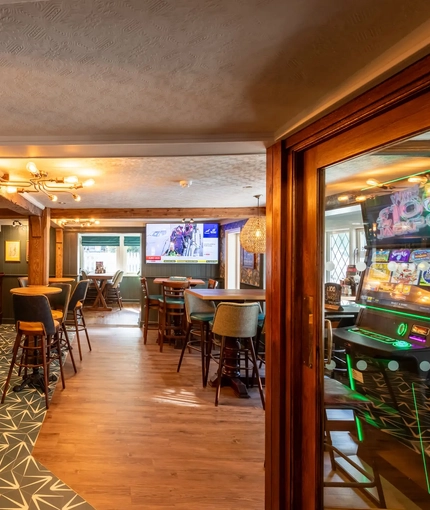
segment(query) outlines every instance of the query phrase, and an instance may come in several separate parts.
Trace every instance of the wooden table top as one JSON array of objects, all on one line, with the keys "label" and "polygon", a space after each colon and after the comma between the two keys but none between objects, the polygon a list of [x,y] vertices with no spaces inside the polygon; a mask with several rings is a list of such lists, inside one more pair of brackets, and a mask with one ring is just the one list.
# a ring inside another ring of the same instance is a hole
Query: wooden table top
[{"label": "wooden table top", "polygon": [[97,274],[99,273],[95,273],[93,274],[87,274],[88,278],[92,279],[105,280],[111,279],[114,275],[112,274],[103,273]]},{"label": "wooden table top", "polygon": [[265,301],[266,297],[266,293],[265,289],[190,289],[185,291],[204,300],[229,301],[249,300],[258,301]]},{"label": "wooden table top", "polygon": [[50,277],[48,281],[50,282],[48,283],[70,283],[75,281],[75,279],[70,277]]},{"label": "wooden table top", "polygon": [[58,287],[47,286],[41,285],[29,285],[31,286],[14,288],[10,289],[11,294],[28,295],[38,295],[42,294],[44,295],[61,293],[62,289]]},{"label": "wooden table top", "polygon": [[154,281],[155,284],[159,284],[175,282],[183,282],[187,281],[192,285],[204,285],[205,281],[201,279],[196,279],[192,278],[184,280],[171,280],[171,279],[167,277],[165,278],[155,278]]}]

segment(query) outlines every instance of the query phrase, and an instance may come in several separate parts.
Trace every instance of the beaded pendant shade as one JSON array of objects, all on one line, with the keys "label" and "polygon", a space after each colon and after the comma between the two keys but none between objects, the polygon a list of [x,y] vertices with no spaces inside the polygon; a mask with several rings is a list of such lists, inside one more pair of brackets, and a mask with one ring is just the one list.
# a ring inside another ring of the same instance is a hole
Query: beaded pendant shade
[{"label": "beaded pendant shade", "polygon": [[266,249],[266,218],[260,216],[259,203],[259,199],[261,195],[255,195],[258,201],[258,216],[248,219],[248,220],[240,233],[240,242],[242,247],[249,253],[265,253]]}]

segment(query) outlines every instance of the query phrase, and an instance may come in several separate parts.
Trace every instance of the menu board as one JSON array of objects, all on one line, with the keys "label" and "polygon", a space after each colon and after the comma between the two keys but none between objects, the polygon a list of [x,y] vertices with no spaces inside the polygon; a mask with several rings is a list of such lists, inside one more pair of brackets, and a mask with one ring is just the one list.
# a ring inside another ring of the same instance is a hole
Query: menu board
[{"label": "menu board", "polygon": [[340,284],[329,282],[325,284],[325,308],[338,311],[342,310],[341,303],[341,293],[342,289]]}]

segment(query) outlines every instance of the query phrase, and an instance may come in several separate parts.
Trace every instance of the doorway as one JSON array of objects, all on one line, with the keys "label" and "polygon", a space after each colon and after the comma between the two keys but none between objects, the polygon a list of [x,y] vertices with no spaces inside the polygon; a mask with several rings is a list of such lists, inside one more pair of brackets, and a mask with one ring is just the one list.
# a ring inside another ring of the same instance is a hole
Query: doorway
[{"label": "doorway", "polygon": [[240,228],[227,231],[226,256],[226,289],[239,289],[240,287]]}]

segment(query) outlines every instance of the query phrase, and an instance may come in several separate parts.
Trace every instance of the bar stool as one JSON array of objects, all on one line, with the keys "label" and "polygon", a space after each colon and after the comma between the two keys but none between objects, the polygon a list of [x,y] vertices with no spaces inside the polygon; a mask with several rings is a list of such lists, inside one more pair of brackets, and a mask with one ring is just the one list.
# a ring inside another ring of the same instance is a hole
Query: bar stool
[{"label": "bar stool", "polygon": [[[149,328],[149,314],[151,309],[157,311],[157,316],[159,313],[160,303],[160,299],[162,299],[162,295],[150,295],[148,289],[148,285],[146,277],[142,277],[140,280],[141,284],[142,293],[144,309],[143,321],[144,333],[144,344],[148,343],[147,342],[147,336]],[[157,327],[153,329],[158,329],[158,320],[157,323]]]},{"label": "bar stool", "polygon": [[[332,431],[342,431],[349,430],[351,424],[342,420],[327,419],[327,410],[332,409],[343,409],[352,410],[355,416],[356,411],[367,407],[371,402],[367,397],[351,389],[334,379],[326,377],[324,379],[324,404],[325,446],[328,451],[333,471],[338,470],[349,479],[336,482],[324,482],[324,487],[343,487],[352,488],[360,490],[380,508],[386,508],[386,504],[377,463],[377,456],[368,445],[371,440],[371,434],[367,434],[359,444],[358,455],[360,450],[362,451],[369,450],[368,457],[370,460],[371,466],[373,473],[368,471],[335,446],[333,444],[331,434]],[[342,464],[338,462],[339,458],[343,459],[343,463],[350,466],[360,473],[360,480],[356,479]],[[367,489],[376,488],[377,493],[377,497],[373,496]]]},{"label": "bar stool", "polygon": [[[259,303],[238,303],[222,302],[217,305],[212,328],[211,343],[209,350],[210,354],[211,352],[215,334],[221,337],[215,406],[218,406],[221,388],[222,377],[224,373],[239,373],[241,369],[245,370],[248,380],[248,372],[252,371],[256,376],[263,409],[265,408],[265,399],[256,356],[254,348],[253,339],[257,334],[259,307]],[[249,353],[251,356],[252,368],[249,367]],[[241,366],[241,361],[244,361],[244,367]],[[214,360],[216,358],[211,355]]]},{"label": "bar stool", "polygon": [[[63,390],[65,386],[63,367],[61,357],[61,349],[58,331],[60,326],[59,322],[53,319],[48,298],[44,295],[31,295],[27,296],[13,294],[12,299],[17,333],[13,349],[12,357],[8,374],[4,388],[1,403],[4,402],[11,378],[14,366],[19,367],[19,375],[24,368],[24,374],[22,383],[14,387],[14,391],[21,391],[26,385],[39,388],[44,392],[46,408],[49,409],[49,365],[58,359]],[[28,369],[32,369],[32,373],[28,374]],[[38,370],[43,367],[43,374]]]},{"label": "bar stool", "polygon": [[116,301],[120,310],[121,310],[123,306],[122,302],[122,298],[120,290],[120,285],[123,279],[124,271],[118,270],[110,282],[109,280],[106,284],[104,293],[106,302]]},{"label": "bar stool", "polygon": [[202,381],[203,387],[207,387],[207,382],[208,376],[206,368],[208,364],[207,361],[210,329],[208,324],[213,320],[216,308],[213,301],[205,301],[193,295],[186,289],[184,295],[187,324],[186,334],[177,368],[177,372],[179,372],[183,360],[184,354],[186,349],[199,351],[201,355]]},{"label": "bar stool", "polygon": [[82,353],[79,332],[84,330],[87,340],[90,352],[92,350],[83,312],[83,307],[89,283],[89,280],[81,280],[76,286],[69,301],[65,323],[71,330],[75,332],[79,351],[80,360],[82,360]]},{"label": "bar stool", "polygon": [[219,284],[218,280],[210,279],[208,281],[208,289],[214,289],[218,288]]},{"label": "bar stool", "polygon": [[[75,374],[77,371],[71,345],[68,334],[65,322],[66,321],[67,313],[71,292],[71,284],[63,283],[54,283],[49,286],[54,286],[62,289],[60,294],[50,294],[48,298],[50,302],[52,317],[60,323],[61,330],[60,341],[62,349],[69,352]],[[62,334],[62,333],[64,333],[64,340]]]},{"label": "bar stool", "polygon": [[160,306],[159,311],[159,331],[158,339],[160,347],[160,352],[162,352],[165,339],[172,340],[179,343],[179,341],[182,348],[182,343],[185,339],[185,310],[184,293],[185,289],[189,288],[189,281],[173,281],[163,283],[162,287],[163,291],[163,297],[159,299]]}]

